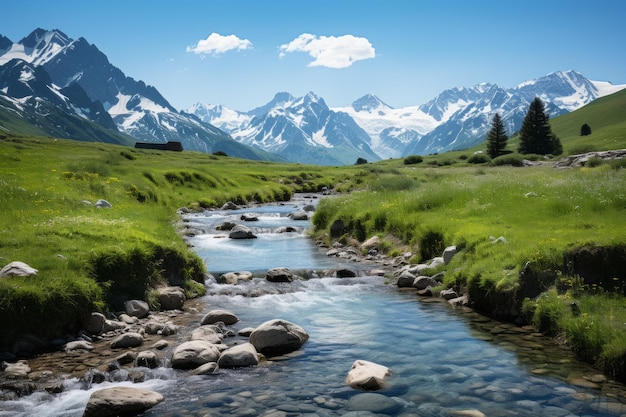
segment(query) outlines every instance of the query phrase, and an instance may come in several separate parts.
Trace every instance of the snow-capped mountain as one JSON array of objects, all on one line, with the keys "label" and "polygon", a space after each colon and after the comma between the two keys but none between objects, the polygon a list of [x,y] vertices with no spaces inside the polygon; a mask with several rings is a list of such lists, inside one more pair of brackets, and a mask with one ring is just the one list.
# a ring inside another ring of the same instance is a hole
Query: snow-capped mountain
[{"label": "snow-capped mountain", "polygon": [[[179,112],[153,87],[127,76],[119,69],[111,64],[106,56],[94,45],[89,43],[82,37],[76,40],[71,39],[61,31],[37,29],[16,44],[3,37],[0,40],[0,65],[6,65],[16,59],[47,72],[52,83],[60,89],[80,89],[88,99],[103,108],[110,117],[119,131],[134,137],[138,141],[152,142],[181,141],[184,149],[206,152],[224,151],[230,155],[253,159],[276,159],[275,157],[243,145],[234,140],[227,133],[189,114]],[[79,111],[75,111],[78,116],[86,116]]]},{"label": "snow-capped mountain", "polygon": [[401,157],[408,144],[417,141],[425,134],[433,130],[440,123],[432,116],[425,113],[417,106],[395,109],[384,102],[374,95],[368,94],[353,102],[351,106],[334,108],[334,111],[347,113],[367,132],[371,139],[370,146],[382,159]]},{"label": "snow-capped mountain", "polygon": [[485,83],[468,88],[457,88],[444,91],[434,99],[420,106],[420,110],[440,121],[439,125],[419,139],[410,143],[404,150],[404,155],[436,153],[471,147],[484,141],[495,113],[499,113],[502,118],[509,136],[519,129],[530,104],[535,97],[540,97],[545,104],[547,113],[552,117],[572,111],[598,98],[618,91],[626,87],[626,85],[615,85],[605,82],[591,81],[575,71],[555,72],[531,81],[524,82],[513,88],[507,90],[493,84]]},{"label": "snow-capped mountain", "polygon": [[277,94],[269,103],[245,113],[230,110],[224,111],[225,107],[197,104],[188,110],[200,117],[205,117],[212,123],[216,123],[229,132],[234,138],[242,143],[259,148],[282,157],[289,161],[325,165],[339,165],[354,164],[359,157],[371,161],[380,160],[379,156],[370,148],[370,136],[346,113],[332,111],[321,98],[311,92],[304,96],[297,98],[288,93],[282,92]]}]

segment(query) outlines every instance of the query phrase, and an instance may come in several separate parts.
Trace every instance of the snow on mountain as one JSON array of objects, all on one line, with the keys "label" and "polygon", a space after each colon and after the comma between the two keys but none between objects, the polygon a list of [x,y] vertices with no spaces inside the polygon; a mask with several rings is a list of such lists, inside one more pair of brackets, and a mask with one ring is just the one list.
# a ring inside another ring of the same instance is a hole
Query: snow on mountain
[{"label": "snow on mountain", "polygon": [[354,119],[356,123],[364,129],[371,138],[370,147],[383,159],[400,157],[408,143],[418,140],[422,136],[435,128],[439,123],[435,118],[421,111],[418,106],[407,107],[396,109],[386,104],[376,96],[368,94],[353,102],[351,106],[332,108],[337,112],[344,112]]},{"label": "snow on mountain", "polygon": [[[52,82],[62,92],[68,91],[74,93],[67,108],[76,115],[90,118],[105,127],[133,136],[136,140],[150,142],[181,141],[184,149],[205,152],[224,151],[230,155],[253,159],[278,159],[276,157],[240,144],[219,128],[204,122],[192,115],[179,112],[153,87],[127,76],[119,69],[111,64],[106,56],[94,45],[81,38],[74,41],[58,30],[49,31],[37,29],[18,43],[13,43],[6,38],[0,36],[0,65],[16,62],[26,63],[47,73]],[[22,80],[27,81],[30,73],[26,70],[21,76]],[[87,102],[94,103],[94,109],[90,110],[83,105]]]},{"label": "snow on mountain", "polygon": [[209,123],[228,133],[241,129],[247,125],[252,118],[249,114],[235,110],[229,108],[218,104],[207,104],[199,102],[193,105],[186,110],[187,113],[193,114],[204,122]]},{"label": "snow on mountain", "polygon": [[359,157],[372,161],[381,159],[369,146],[370,139],[367,133],[347,114],[329,109],[324,100],[311,92],[302,97],[295,97],[285,92],[279,92],[267,104],[247,112],[225,111],[223,106],[215,105],[200,105],[192,106],[189,111],[213,124],[217,124],[227,129],[237,141],[278,155],[292,162],[308,163],[324,165],[340,165],[353,164]]}]

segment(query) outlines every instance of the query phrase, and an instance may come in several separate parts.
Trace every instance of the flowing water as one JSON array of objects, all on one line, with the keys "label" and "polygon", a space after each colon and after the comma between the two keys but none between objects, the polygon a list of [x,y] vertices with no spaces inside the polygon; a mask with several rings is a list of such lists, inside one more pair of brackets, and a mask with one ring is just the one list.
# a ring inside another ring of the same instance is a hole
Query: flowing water
[{"label": "flowing water", "polygon": [[[336,260],[325,256],[303,234],[309,221],[293,221],[284,216],[295,208],[290,205],[270,205],[254,210],[260,220],[253,227],[259,238],[245,241],[231,240],[214,231],[214,226],[225,219],[240,216],[239,212],[210,212],[189,216],[188,225],[207,232],[190,239],[212,273],[248,270],[258,273],[254,281],[226,286],[207,281],[209,294],[199,301],[204,310],[227,309],[238,315],[241,321],[232,327],[236,330],[257,325],[269,319],[280,318],[299,324],[311,337],[299,351],[252,368],[220,370],[216,375],[194,376],[165,367],[151,372],[152,379],[136,385],[163,393],[165,401],[143,414],[149,416],[439,416],[626,416],[623,385],[606,382],[589,366],[579,362],[567,351],[539,334],[485,318],[465,309],[454,309],[443,303],[418,298],[414,292],[404,292],[377,276],[368,276],[364,268],[357,278],[322,277],[277,284],[267,283],[260,274],[269,268],[282,266],[295,270],[320,271],[339,267]],[[90,393],[113,383],[95,385],[89,390],[70,390],[58,395],[40,394],[22,399],[20,403],[0,403],[0,415],[80,416]],[[392,373],[384,390],[367,393],[349,388],[345,383],[347,372],[357,358],[388,366]],[[295,226],[297,233],[274,233],[277,226]],[[225,343],[246,340],[236,335]]]}]

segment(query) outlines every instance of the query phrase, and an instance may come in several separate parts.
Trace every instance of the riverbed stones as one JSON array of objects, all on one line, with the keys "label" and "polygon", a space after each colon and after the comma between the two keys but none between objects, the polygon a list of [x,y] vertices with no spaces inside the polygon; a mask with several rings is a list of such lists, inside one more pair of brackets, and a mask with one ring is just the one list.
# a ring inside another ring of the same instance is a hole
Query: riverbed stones
[{"label": "riverbed stones", "polygon": [[106,317],[102,314],[97,312],[93,312],[83,320],[83,328],[89,333],[93,335],[97,335],[103,332],[105,321],[106,323]]},{"label": "riverbed stones", "polygon": [[21,379],[26,378],[31,371],[31,369],[27,361],[23,360],[13,363],[7,364],[7,365],[2,374],[2,376],[11,379]]},{"label": "riverbed stones", "polygon": [[177,346],[173,353],[171,360],[172,367],[178,369],[193,369],[210,362],[217,362],[220,355],[220,351],[216,345],[205,341],[197,340],[182,343],[181,345]]},{"label": "riverbed stones", "polygon": [[417,277],[410,272],[408,271],[403,271],[397,280],[397,284],[396,285],[400,288],[408,288],[413,287],[413,285]]},{"label": "riverbed stones", "polygon": [[220,344],[224,337],[223,333],[215,326],[211,325],[204,325],[200,327],[193,330],[190,335],[190,340],[196,340],[205,341],[214,344]]},{"label": "riverbed stones", "polygon": [[201,325],[215,324],[216,323],[221,322],[227,325],[231,325],[236,323],[240,320],[236,315],[229,311],[223,310],[212,310],[205,315],[201,321]]},{"label": "riverbed stones", "polygon": [[234,202],[230,201],[227,201],[221,208],[221,210],[234,210],[238,209],[238,207]]},{"label": "riverbed stones", "polygon": [[72,341],[67,343],[64,348],[65,352],[83,351],[89,351],[93,350],[93,345],[89,342],[85,340],[75,340],[77,341]]},{"label": "riverbed stones", "polygon": [[191,376],[192,375],[208,375],[216,373],[219,369],[218,363],[214,362],[208,362],[190,371]]},{"label": "riverbed stones", "polygon": [[232,228],[229,234],[229,238],[232,239],[253,239],[258,237],[254,234],[250,228],[244,225],[236,225],[236,226]]},{"label": "riverbed stones", "polygon": [[133,387],[119,386],[94,391],[91,395],[82,417],[104,417],[124,415],[133,415],[138,414],[153,407],[164,400],[163,396],[157,392]]},{"label": "riverbed stones", "polygon": [[297,211],[290,213],[289,213],[287,217],[293,220],[308,220],[308,215],[306,211],[304,210],[297,210]]},{"label": "riverbed stones", "polygon": [[184,292],[182,288],[175,286],[170,286],[168,287],[164,287],[157,289],[158,297],[161,309],[166,310],[182,310],[186,297]]},{"label": "riverbed stones", "polygon": [[258,220],[258,216],[254,214],[250,213],[245,213],[240,216],[240,220],[247,222],[259,221]]},{"label": "riverbed stones", "polygon": [[349,268],[341,268],[336,271],[336,276],[339,278],[348,278],[355,277],[357,276],[357,272],[353,269]]},{"label": "riverbed stones", "polygon": [[265,322],[258,326],[250,335],[249,341],[253,344],[257,351],[269,355],[275,354],[288,353],[299,349],[309,338],[308,333],[301,327],[293,323],[280,319],[273,319]]},{"label": "riverbed stones", "polygon": [[233,368],[255,366],[259,364],[258,353],[254,346],[250,343],[246,343],[234,346],[229,348],[222,353],[217,363],[220,368]]},{"label": "riverbed stones", "polygon": [[38,270],[34,268],[23,262],[15,261],[10,263],[3,267],[0,271],[0,278],[6,278],[12,276],[22,277],[26,277],[33,276],[37,274]]},{"label": "riverbed stones", "polygon": [[217,283],[222,284],[236,285],[241,282],[249,281],[254,277],[250,271],[235,271],[233,272],[228,272],[220,275],[216,280]]},{"label": "riverbed stones", "polygon": [[145,301],[139,300],[129,300],[124,303],[124,308],[127,315],[141,319],[147,316],[149,312],[149,305]]},{"label": "riverbed stones", "polygon": [[385,385],[387,377],[392,374],[388,367],[365,360],[356,360],[347,375],[346,382],[352,388],[370,391],[379,390]]},{"label": "riverbed stones", "polygon": [[425,276],[418,276],[415,280],[413,284],[413,288],[414,287],[418,290],[423,290],[429,287],[435,287],[439,285],[439,282],[437,281],[431,277]]},{"label": "riverbed stones", "polygon": [[379,237],[375,235],[375,236],[371,237],[361,244],[361,248],[370,251],[368,250],[374,249],[378,249],[379,246],[381,241]]},{"label": "riverbed stones", "polygon": [[146,367],[152,369],[156,369],[159,365],[159,361],[158,357],[155,352],[151,351],[143,351],[138,353],[135,362],[136,366],[141,367]]},{"label": "riverbed stones", "polygon": [[283,267],[276,267],[278,268],[273,268],[267,271],[265,279],[270,282],[293,282],[293,275],[291,271],[287,268]]},{"label": "riverbed stones", "polygon": [[128,332],[120,335],[115,338],[111,341],[111,348],[113,349],[135,347],[140,346],[143,342],[143,337],[140,333],[132,332]]},{"label": "riverbed stones", "polygon": [[378,393],[362,393],[350,398],[348,404],[348,408],[353,411],[365,411],[373,413],[389,414],[391,415],[398,411],[401,407],[401,404],[393,399]]}]

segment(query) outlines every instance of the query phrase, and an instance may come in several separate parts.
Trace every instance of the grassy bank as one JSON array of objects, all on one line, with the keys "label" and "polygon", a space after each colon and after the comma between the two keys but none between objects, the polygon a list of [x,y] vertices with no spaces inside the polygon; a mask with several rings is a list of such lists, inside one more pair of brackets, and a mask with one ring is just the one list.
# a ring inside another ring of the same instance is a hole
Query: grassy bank
[{"label": "grassy bank", "polygon": [[[322,201],[313,219],[319,239],[358,243],[376,234],[383,239],[382,248],[392,255],[400,254],[394,247],[397,241],[406,243],[415,255],[411,262],[423,262],[440,255],[446,246],[455,245],[461,250],[447,266],[443,284],[439,289],[450,288],[468,292],[474,306],[485,313],[507,319],[525,318],[538,324],[548,322],[551,329],[586,359],[597,363],[610,373],[624,381],[624,358],[626,354],[626,308],[623,295],[626,282],[623,266],[626,254],[621,248],[626,247],[626,171],[621,164],[602,164],[593,168],[559,170],[549,167],[516,168],[487,166],[473,167],[458,159],[437,169],[434,164],[404,165],[390,160],[367,168],[360,173],[363,190],[346,196]],[[582,314],[574,317],[569,305],[573,296],[570,283],[578,281],[580,290],[576,295]],[[552,298],[536,298],[543,292],[558,285],[561,291]],[[593,248],[596,254],[585,261],[581,248]],[[613,325],[606,325],[605,317],[611,317]],[[550,307],[542,306],[549,301],[556,304]],[[608,262],[613,267],[603,268]],[[449,160],[451,155],[441,155]]]},{"label": "grassy bank", "polygon": [[[14,261],[22,261],[39,270],[37,277],[0,279],[0,313],[5,319],[0,331],[0,339],[6,344],[21,332],[32,332],[44,336],[52,336],[74,329],[85,314],[95,310],[105,311],[119,309],[123,301],[130,298],[146,298],[153,286],[169,283],[185,286],[189,297],[203,292],[204,263],[188,249],[176,230],[176,210],[181,207],[199,209],[220,206],[229,200],[240,203],[288,200],[294,191],[314,191],[341,181],[346,173],[339,169],[320,174],[318,167],[257,162],[191,152],[169,153],[102,144],[59,140],[43,137],[8,137],[0,138],[0,201],[2,205],[0,220],[0,267]],[[108,200],[113,208],[98,208],[93,204],[100,199]]]}]

